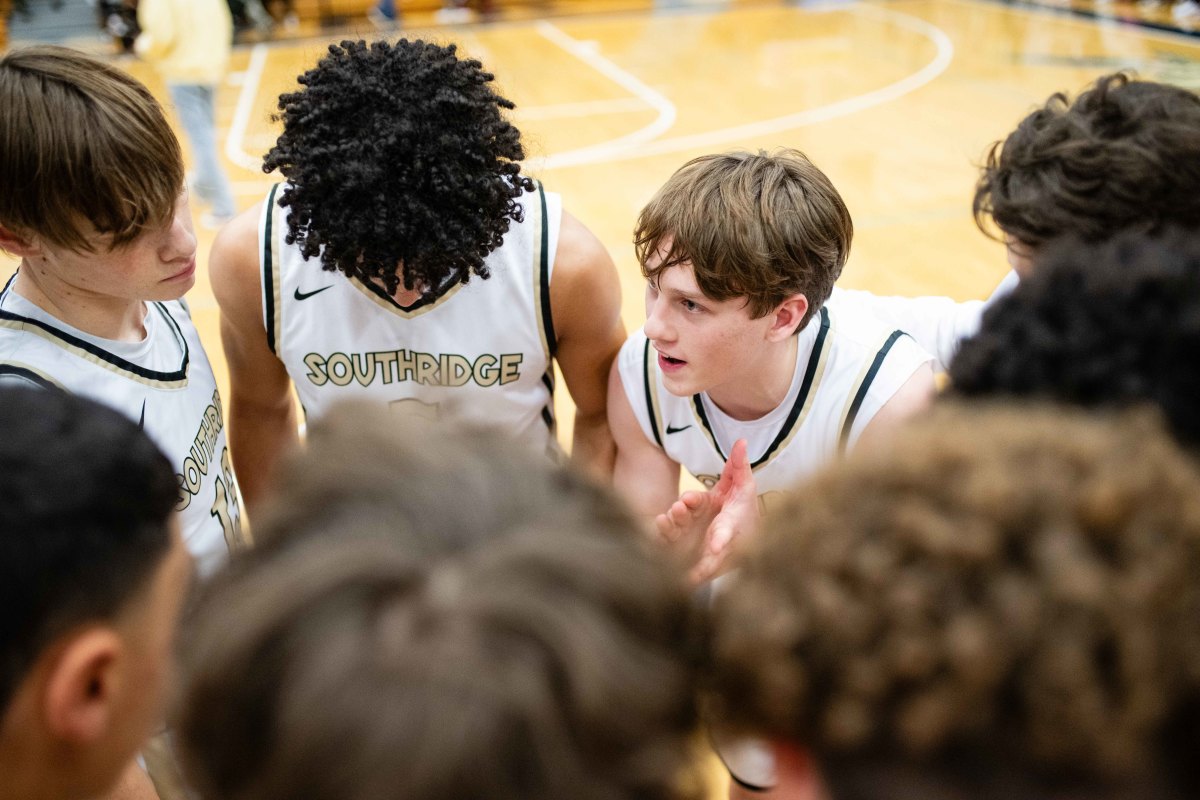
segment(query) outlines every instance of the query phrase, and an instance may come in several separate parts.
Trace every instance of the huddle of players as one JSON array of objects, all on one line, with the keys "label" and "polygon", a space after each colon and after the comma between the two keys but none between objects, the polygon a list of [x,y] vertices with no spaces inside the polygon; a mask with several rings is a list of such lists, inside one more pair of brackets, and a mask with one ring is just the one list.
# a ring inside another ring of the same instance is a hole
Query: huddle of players
[{"label": "huddle of players", "polygon": [[[183,541],[211,581],[185,648],[189,671],[176,729],[191,781],[209,797],[689,797],[699,791],[697,729],[768,737],[776,796],[913,797],[1187,796],[1197,785],[1185,754],[1199,733],[1196,469],[1150,418],[1099,421],[1064,412],[960,405],[895,426],[930,403],[933,353],[944,364],[983,306],[833,292],[853,235],[850,215],[829,180],[797,151],[702,157],[682,167],[642,212],[634,235],[647,285],[647,325],[624,340],[613,263],[593,236],[518,167],[524,152],[482,67],[434,44],[336,46],[279,104],[285,130],[263,164],[286,180],[220,234],[210,263],[232,378],[227,448],[223,410],[182,294],[194,283],[195,249],[178,148],[146,89],[109,67],[51,47],[13,53],[0,62],[0,103],[28,124],[5,131],[0,186],[0,245],[23,261],[0,299],[0,374],[51,389],[4,388],[4,563],[12,572],[0,690],[0,797],[83,797],[110,784],[158,717],[165,658],[186,581]],[[1200,252],[1182,226],[1200,219],[1200,99],[1180,89],[1110,75],[1071,103],[1055,95],[989,155],[975,210],[1001,227],[1020,278],[951,364],[952,394],[1033,396],[1094,407],[1158,403],[1175,437],[1190,446],[1195,285]],[[553,361],[577,404],[574,460],[613,481],[634,515],[579,476],[528,452],[554,449]],[[702,580],[727,566],[733,543],[743,548],[708,620],[691,604],[679,565]],[[256,514],[256,547],[221,570],[221,549],[242,542],[235,467]],[[384,408],[505,430],[506,436],[397,422]],[[306,450],[281,463],[296,437],[292,385],[311,419]],[[636,531],[646,515],[683,558],[667,557]],[[676,499],[680,464],[711,488]],[[781,509],[757,532],[759,501],[778,496]],[[97,399],[120,415],[56,390]]]}]

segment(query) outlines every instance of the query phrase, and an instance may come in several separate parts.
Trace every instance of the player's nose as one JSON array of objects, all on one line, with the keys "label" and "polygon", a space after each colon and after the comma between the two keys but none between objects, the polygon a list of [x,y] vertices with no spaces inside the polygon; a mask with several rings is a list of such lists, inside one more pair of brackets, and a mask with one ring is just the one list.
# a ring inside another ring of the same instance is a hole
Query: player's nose
[{"label": "player's nose", "polygon": [[169,261],[188,259],[195,255],[197,248],[197,239],[192,226],[189,213],[185,207],[183,214],[177,213],[174,216],[161,252],[163,259]]},{"label": "player's nose", "polygon": [[674,339],[673,328],[667,318],[664,299],[660,296],[646,301],[646,321],[644,327],[645,336],[654,341],[670,341]]}]

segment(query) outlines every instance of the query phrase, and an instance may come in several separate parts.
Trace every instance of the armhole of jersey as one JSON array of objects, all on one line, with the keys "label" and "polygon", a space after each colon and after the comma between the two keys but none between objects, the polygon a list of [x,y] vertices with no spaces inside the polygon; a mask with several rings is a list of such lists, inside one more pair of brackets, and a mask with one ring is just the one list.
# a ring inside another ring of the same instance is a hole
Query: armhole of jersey
[{"label": "armhole of jersey", "polygon": [[535,261],[537,280],[535,293],[539,325],[544,347],[548,360],[554,358],[557,348],[553,319],[550,288],[551,270],[549,239],[549,230],[548,207],[543,186],[539,180],[536,184],[539,206],[539,227]]},{"label": "armhole of jersey", "polygon": [[277,214],[276,195],[280,185],[276,183],[271,189],[265,204],[262,228],[263,236],[261,247],[260,262],[262,266],[262,285],[264,321],[267,343],[272,353],[278,355],[277,346],[277,338],[279,331],[280,286],[275,229],[275,218]]},{"label": "armhole of jersey", "polygon": [[0,386],[7,382],[4,378],[16,379],[24,383],[35,385],[42,388],[65,390],[63,386],[46,374],[26,365],[10,363],[0,364]]},{"label": "armhole of jersey", "polygon": [[647,415],[655,444],[662,450],[663,443],[660,431],[660,411],[658,406],[655,375],[652,368],[653,363],[650,358],[650,342],[647,337],[644,345],[642,358],[643,364],[643,384],[647,408]]},{"label": "armhole of jersey", "polygon": [[859,411],[872,383],[880,370],[888,354],[899,339],[907,334],[899,330],[895,330],[888,337],[860,377],[858,387],[845,411],[843,423],[840,430],[839,441],[839,450],[844,453],[848,446],[851,433]]}]

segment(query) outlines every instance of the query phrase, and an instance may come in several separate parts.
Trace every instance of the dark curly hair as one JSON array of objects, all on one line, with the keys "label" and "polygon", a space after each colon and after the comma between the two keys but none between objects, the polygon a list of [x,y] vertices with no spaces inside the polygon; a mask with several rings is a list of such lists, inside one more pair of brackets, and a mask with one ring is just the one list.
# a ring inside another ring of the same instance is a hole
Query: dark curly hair
[{"label": "dark curly hair", "polygon": [[1037,272],[985,313],[980,332],[964,343],[948,369],[954,393],[965,396],[999,396],[1044,398],[1075,405],[1119,408],[1147,402],[1159,406],[1178,440],[1193,448],[1200,447],[1200,416],[1195,411],[1200,392],[1200,231],[1172,230],[1152,239],[1128,232],[1098,246],[1067,239],[1048,247]]},{"label": "dark curly hair", "polygon": [[1059,236],[1074,235],[1095,240],[1129,229],[1153,232],[1170,223],[1189,224],[1200,218],[1200,97],[1188,90],[1160,83],[1133,80],[1121,73],[1103,76],[1071,103],[1064,93],[1053,94],[1043,106],[1027,116],[1003,142],[993,143],[977,185],[973,205],[976,223],[987,234],[989,216],[1002,232],[1032,247]]},{"label": "dark curly hair", "polygon": [[769,523],[766,533],[718,597],[715,612],[716,713],[733,725],[806,746],[836,800],[935,798],[1141,800],[1198,797],[1195,749],[1200,721],[1200,471],[1147,411],[1112,419],[1054,407],[947,404],[896,433],[886,449],[855,452],[800,489]]},{"label": "dark curly hair", "polygon": [[329,54],[297,79],[304,89],[280,96],[279,109],[284,131],[264,158],[263,171],[279,170],[288,182],[281,195],[280,205],[289,208],[287,243],[298,243],[305,258],[320,256],[322,267],[364,280],[381,279],[391,294],[401,286],[431,291],[469,279],[472,273],[487,278],[484,258],[500,244],[512,221],[522,221],[521,207],[515,200],[535,185],[519,173],[524,154],[519,132],[500,113],[515,106],[489,87],[495,76],[482,70],[480,61],[459,59],[455,47],[402,39],[394,44],[345,41],[329,47]]}]

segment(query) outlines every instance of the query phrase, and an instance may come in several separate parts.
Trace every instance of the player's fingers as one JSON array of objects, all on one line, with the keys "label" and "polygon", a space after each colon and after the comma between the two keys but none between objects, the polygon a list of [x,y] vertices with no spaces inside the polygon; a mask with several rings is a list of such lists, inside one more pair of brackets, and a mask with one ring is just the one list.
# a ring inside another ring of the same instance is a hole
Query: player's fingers
[{"label": "player's fingers", "polygon": [[748,465],[748,444],[746,439],[738,439],[733,446],[729,459],[738,469],[744,465]]},{"label": "player's fingers", "polygon": [[655,529],[659,537],[668,542],[672,542],[676,541],[679,535],[679,528],[673,524],[667,514],[663,513],[656,516],[654,520]]},{"label": "player's fingers", "polygon": [[690,578],[694,584],[698,585],[706,582],[712,579],[718,572],[722,563],[722,559],[710,553],[705,553],[697,563],[690,574]]},{"label": "player's fingers", "polygon": [[706,551],[711,554],[719,554],[725,552],[730,546],[734,537],[734,530],[729,526],[716,523],[710,527]]}]

